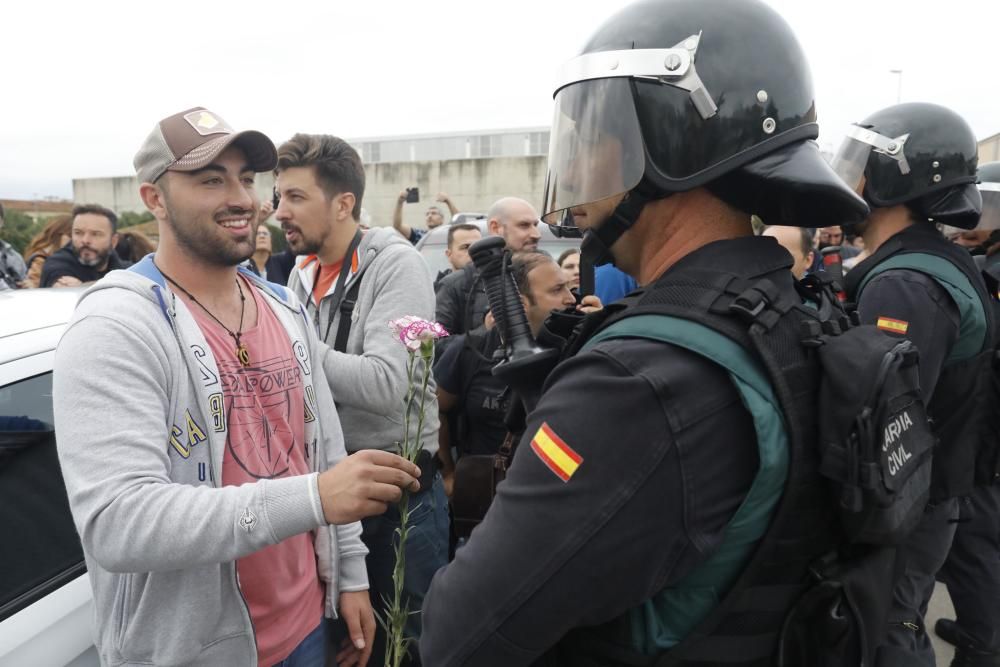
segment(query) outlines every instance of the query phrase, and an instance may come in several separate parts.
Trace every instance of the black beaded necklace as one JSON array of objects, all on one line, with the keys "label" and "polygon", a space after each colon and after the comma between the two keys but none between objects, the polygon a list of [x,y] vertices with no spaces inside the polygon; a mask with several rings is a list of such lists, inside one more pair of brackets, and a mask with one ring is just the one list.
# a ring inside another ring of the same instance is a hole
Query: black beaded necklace
[{"label": "black beaded necklace", "polygon": [[245,309],[246,298],[241,286],[238,276],[236,282],[239,292],[241,301],[241,309],[239,329],[235,332],[232,331],[188,291],[176,281],[165,273],[157,265],[157,268],[167,281],[182,291],[191,301],[197,305],[223,328],[230,336],[234,338],[236,345],[236,354],[242,367],[245,368],[249,367],[251,362],[248,349],[245,344],[241,340]]}]

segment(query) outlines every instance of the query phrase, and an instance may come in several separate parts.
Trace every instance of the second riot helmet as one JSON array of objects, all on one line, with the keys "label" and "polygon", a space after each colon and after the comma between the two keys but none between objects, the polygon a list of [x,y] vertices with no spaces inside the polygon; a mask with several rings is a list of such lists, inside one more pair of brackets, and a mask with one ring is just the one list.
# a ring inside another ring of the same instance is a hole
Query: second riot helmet
[{"label": "second riot helmet", "polygon": [[947,108],[929,103],[906,103],[883,109],[851,127],[833,162],[834,170],[854,189],[862,188],[863,196],[871,206],[881,208],[904,204],[918,217],[963,229],[972,229],[977,225],[982,207],[980,193],[976,187],[977,143],[971,128],[958,114]]}]

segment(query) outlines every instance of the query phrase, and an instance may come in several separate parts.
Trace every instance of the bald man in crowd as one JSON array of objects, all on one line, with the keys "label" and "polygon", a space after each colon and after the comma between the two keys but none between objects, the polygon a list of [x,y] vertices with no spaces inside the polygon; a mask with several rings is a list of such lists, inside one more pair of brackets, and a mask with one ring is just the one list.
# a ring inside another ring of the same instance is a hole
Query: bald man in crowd
[{"label": "bald man in crowd", "polygon": [[811,229],[785,226],[768,226],[760,235],[772,237],[791,254],[794,263],[791,269],[794,276],[797,280],[801,280],[814,261],[815,253],[813,242],[813,234]]},{"label": "bald man in crowd", "polygon": [[[436,319],[453,335],[481,329],[489,307],[484,285],[479,278],[474,264],[470,262],[461,270],[456,271],[441,280],[436,293],[437,298]],[[539,217],[534,207],[525,200],[513,197],[506,197],[498,200],[490,208],[487,214],[489,235],[504,237],[507,248],[514,252],[526,250],[537,250],[540,238]]]}]

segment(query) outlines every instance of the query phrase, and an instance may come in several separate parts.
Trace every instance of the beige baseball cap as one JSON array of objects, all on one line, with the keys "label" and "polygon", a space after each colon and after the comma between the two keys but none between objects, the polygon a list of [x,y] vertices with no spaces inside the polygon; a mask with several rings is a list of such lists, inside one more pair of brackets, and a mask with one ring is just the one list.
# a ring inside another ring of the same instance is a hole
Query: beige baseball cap
[{"label": "beige baseball cap", "polygon": [[196,107],[173,115],[160,121],[142,144],[133,161],[140,182],[153,183],[169,170],[180,171],[195,171],[208,165],[229,146],[236,143],[244,150],[252,168],[257,172],[272,171],[277,163],[277,151],[272,141],[263,133],[252,130],[237,132],[218,115],[202,107]]}]

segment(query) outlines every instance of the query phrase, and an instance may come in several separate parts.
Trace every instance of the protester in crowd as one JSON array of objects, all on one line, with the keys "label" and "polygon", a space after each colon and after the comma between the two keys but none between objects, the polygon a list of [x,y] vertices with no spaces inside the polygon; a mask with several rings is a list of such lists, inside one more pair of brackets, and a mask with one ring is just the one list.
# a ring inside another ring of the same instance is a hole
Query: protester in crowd
[{"label": "protester in crowd", "polygon": [[482,240],[482,233],[478,226],[470,223],[462,223],[449,226],[445,254],[451,267],[438,273],[434,283],[435,293],[444,277],[462,269],[472,261],[468,249],[477,241]]},{"label": "protester in crowd", "polygon": [[[0,290],[7,289],[15,289],[23,286],[27,273],[27,268],[21,255],[8,243],[0,238]],[[0,230],[4,224],[4,210],[0,204]]]},{"label": "protester in crowd", "polygon": [[767,226],[760,235],[773,238],[792,256],[793,262],[791,270],[796,279],[802,279],[814,262],[815,254],[813,243],[813,233],[807,228],[784,226]]},{"label": "protester in crowd", "polygon": [[[770,665],[780,653],[786,611],[799,602],[810,573],[837,537],[834,522],[815,509],[821,480],[814,457],[800,457],[792,437],[810,452],[820,439],[805,408],[815,409],[819,376],[812,351],[789,344],[780,363],[796,360],[759,385],[796,382],[798,407],[757,422],[722,350],[760,359],[749,337],[736,347],[718,330],[747,331],[750,311],[801,301],[787,268],[787,254],[772,241],[751,236],[750,212],[779,225],[801,218],[850,221],[867,207],[831,173],[811,138],[818,134],[808,65],[787,24],[762,2],[721,0],[645,0],[620,7],[586,40],[583,54],[559,70],[546,183],[546,222],[574,222],[586,245],[635,277],[646,289],[641,304],[627,304],[602,325],[596,316],[575,341],[583,348],[548,374],[509,468],[486,516],[450,564],[436,575],[425,604],[421,657],[436,667],[520,665]],[[798,309],[784,317],[769,309],[758,321],[776,325],[768,344],[802,339]],[[822,652],[831,642],[830,621],[815,632]],[[725,286],[698,286],[705,276],[732,277]],[[765,289],[766,297],[748,297],[731,286]]]},{"label": "protester in crowd", "polygon": [[134,157],[142,200],[159,222],[159,250],[127,271],[116,272],[85,293],[56,353],[54,404],[60,462],[95,596],[98,646],[103,664],[273,665],[287,659],[293,664],[323,665],[328,626],[323,616],[346,619],[353,643],[341,649],[340,665],[364,665],[371,650],[375,622],[367,591],[359,518],[381,512],[401,496],[401,487],[416,488],[417,467],[386,451],[345,457],[344,440],[329,385],[321,379],[319,344],[295,297],[236,267],[254,252],[253,230],[259,203],[253,187],[255,172],[271,171],[277,159],[273,143],[258,131],[235,132],[212,112],[197,107],[160,121]]},{"label": "protester in crowd", "polygon": [[32,238],[24,253],[27,266],[27,274],[24,287],[36,288],[40,286],[41,275],[43,266],[47,258],[70,242],[72,215],[60,215],[49,220],[44,228]]},{"label": "protester in crowd", "polygon": [[940,571],[955,536],[961,498],[969,496],[975,484],[975,460],[985,425],[995,407],[972,398],[985,389],[982,379],[992,372],[994,336],[993,300],[971,255],[945,240],[934,222],[972,230],[979,222],[983,202],[976,187],[977,143],[968,122],[951,110],[934,104],[913,103],[897,105],[878,111],[851,128],[833,163],[852,189],[860,191],[871,207],[871,215],[858,227],[870,256],[850,270],[844,283],[849,301],[856,303],[860,322],[876,326],[890,336],[911,340],[920,354],[920,386],[937,442],[934,448],[929,503],[918,525],[899,547],[902,567],[896,579],[886,634],[879,648],[879,666],[934,665],[936,655],[923,620]]},{"label": "protester in crowd", "polygon": [[118,241],[115,247],[115,251],[120,258],[125,262],[132,264],[139,261],[149,254],[155,252],[156,246],[154,242],[141,232],[133,229],[126,229],[118,233]]},{"label": "protester in crowd", "polygon": [[[483,331],[458,335],[436,363],[433,371],[438,383],[437,395],[442,416],[438,455],[441,460],[446,492],[450,497],[455,463],[451,454],[451,446],[456,447],[459,455],[495,454],[507,432],[504,422],[508,393],[506,384],[490,372],[496,363],[493,356],[500,344],[500,336],[495,326]],[[568,278],[547,253],[539,251],[526,251],[513,254],[512,271],[533,334],[536,338],[545,320],[553,310],[575,308],[576,300],[570,291]],[[458,432],[451,433],[445,423],[455,423]]]},{"label": "protester in crowd", "polygon": [[257,275],[271,282],[278,282],[278,284],[285,284],[285,282],[272,280],[272,276],[276,273],[280,273],[280,267],[275,266],[276,255],[272,255],[272,232],[268,225],[260,223],[255,233],[255,248],[254,253],[246,263],[246,268]]},{"label": "protester in crowd", "polygon": [[117,226],[117,216],[110,209],[94,204],[75,206],[71,214],[71,242],[55,252],[45,260],[40,280],[40,287],[72,287],[97,281],[112,270],[125,268],[129,265],[119,257],[114,249],[118,241]]},{"label": "protester in crowd", "polygon": [[559,267],[566,271],[568,279],[568,285],[571,290],[578,290],[580,286],[580,250],[576,248],[570,248],[561,253],[557,261]]},{"label": "protester in crowd", "polygon": [[[489,308],[484,286],[473,263],[469,262],[461,271],[457,270],[441,281],[436,292],[437,297],[436,318],[451,334],[465,333],[482,327],[486,312]],[[538,213],[530,203],[518,198],[506,197],[494,202],[487,214],[489,234],[503,237],[509,250],[513,252],[537,249],[540,237]],[[439,348],[439,352],[452,343],[446,337]]]},{"label": "protester in crowd", "polygon": [[[429,206],[425,213],[426,230],[413,227],[403,222],[403,206],[406,202],[411,190],[407,188],[399,193],[393,213],[392,223],[394,228],[415,246],[427,232],[445,223],[445,218],[440,205]],[[449,196],[445,193],[438,193],[436,201],[447,206],[451,216],[458,214],[459,210]]]},{"label": "protester in crowd", "polygon": [[819,251],[828,246],[841,246],[841,257],[846,260],[859,254],[860,250],[853,245],[846,242],[844,231],[841,226],[829,226],[818,229],[816,246]]},{"label": "protester in crowd", "polygon": [[[283,286],[287,285],[289,277],[295,265],[295,255],[288,248],[276,254],[272,254],[272,227],[265,222],[274,215],[275,207],[273,201],[264,201],[261,206],[261,210],[256,237],[257,245],[254,258],[247,261],[246,266],[249,270],[256,273],[270,282]],[[264,228],[268,232],[266,241],[260,231]]]},{"label": "protester in crowd", "polygon": [[[431,320],[434,302],[430,271],[420,254],[392,228],[376,228],[365,232],[358,226],[366,175],[359,154],[342,139],[327,135],[297,134],[279,147],[276,173],[280,199],[277,215],[292,251],[306,256],[292,273],[288,288],[304,302],[322,341],[317,359],[336,400],[349,453],[365,450],[393,451],[404,438],[403,411],[408,389],[408,353],[388,329],[388,322],[410,315]],[[409,516],[411,536],[406,548],[405,598],[412,614],[407,629],[411,636],[419,636],[422,600],[433,574],[447,561],[448,523],[446,502],[441,478],[434,465],[438,426],[435,385],[431,382],[423,395],[412,396],[412,410],[425,406],[426,416],[421,434],[424,450],[420,453],[421,491],[411,498],[411,507],[420,508]],[[393,596],[394,539],[401,522],[395,505],[384,515],[363,520],[363,540],[369,551],[367,561],[371,600],[378,609]],[[384,654],[384,628],[378,628],[372,665],[380,664]]]}]

